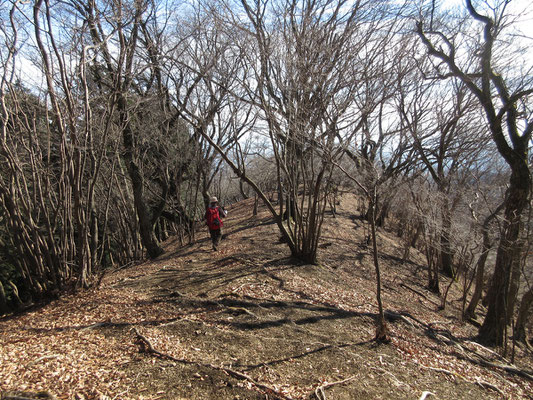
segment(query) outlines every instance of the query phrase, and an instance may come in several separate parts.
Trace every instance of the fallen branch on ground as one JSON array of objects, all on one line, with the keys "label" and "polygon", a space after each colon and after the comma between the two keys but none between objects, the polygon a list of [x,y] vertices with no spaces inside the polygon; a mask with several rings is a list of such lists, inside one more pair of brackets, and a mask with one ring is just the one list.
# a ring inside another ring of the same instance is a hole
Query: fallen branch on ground
[{"label": "fallen branch on ground", "polygon": [[[437,339],[444,341],[450,345],[454,345],[459,351],[462,358],[470,362],[484,367],[500,369],[509,373],[520,376],[529,380],[533,382],[533,375],[531,372],[517,368],[516,366],[512,365],[504,358],[500,356],[496,353],[492,351],[492,354],[498,356],[502,360],[507,362],[507,364],[501,363],[497,363],[487,360],[487,358],[480,354],[472,350],[466,348],[452,338],[442,337],[442,335],[436,335]],[[478,358],[474,358],[467,354],[467,350],[474,354]],[[478,345],[487,350],[489,350],[480,345]]]},{"label": "fallen branch on ground", "polygon": [[417,364],[422,368],[429,369],[429,370],[446,374],[446,375],[451,376],[454,380],[454,382],[457,377],[461,377],[460,375],[452,371],[446,370],[447,369],[433,367],[427,366],[421,364]]},{"label": "fallen branch on ground", "polygon": [[503,396],[501,397],[505,397],[505,393],[502,391],[496,386],[485,381],[483,381],[479,379],[473,382],[476,383],[476,384],[484,389],[487,388],[492,389],[492,390],[497,392]]},{"label": "fallen branch on ground", "polygon": [[476,379],[474,382],[461,375],[455,372],[440,368],[431,367],[427,366],[417,363],[420,367],[445,374],[453,377],[454,379],[459,378],[463,379],[465,382],[477,385],[484,389],[488,388],[497,392],[501,395],[505,397],[505,395],[498,387],[480,379]]},{"label": "fallen branch on ground", "polygon": [[36,393],[22,392],[10,392],[0,393],[0,399],[5,400],[33,400],[37,399],[48,400],[56,400],[57,398],[53,395],[47,391],[41,391]]},{"label": "fallen branch on ground", "polygon": [[224,372],[236,378],[248,381],[256,387],[265,391],[276,399],[289,400],[293,400],[293,399],[281,393],[271,386],[258,382],[251,377],[241,372],[225,367],[217,366],[213,364],[196,362],[183,359],[176,358],[168,354],[163,353],[156,349],[154,347],[147,337],[141,334],[135,326],[133,329],[144,351],[148,353],[153,354],[163,359],[190,365],[195,365],[200,367],[204,367]]},{"label": "fallen branch on ground", "polygon": [[413,288],[406,284],[402,283],[399,285],[417,294],[425,299],[431,303],[437,306],[438,306],[438,304],[430,299],[423,293]]},{"label": "fallen branch on ground", "polygon": [[240,314],[247,314],[255,318],[259,318],[258,316],[244,307],[232,307],[231,306],[227,307],[228,311],[226,312],[230,312]]},{"label": "fallen branch on ground", "polygon": [[529,380],[533,382],[533,375],[528,372],[511,365],[499,364],[494,363],[486,361],[482,359],[480,360],[476,360],[468,357],[469,360],[479,365],[486,367],[494,368],[503,370],[509,373],[520,376]]},{"label": "fallen branch on ground", "polygon": [[482,345],[481,344],[474,341],[468,341],[464,342],[466,343],[476,346],[494,356],[499,358],[509,364],[510,364],[510,361],[495,351]]},{"label": "fallen branch on ground", "polygon": [[399,313],[394,312],[390,310],[385,310],[384,317],[385,315],[385,318],[391,321],[401,320],[403,321],[412,327],[414,327],[414,324],[410,321],[403,315]]},{"label": "fallen branch on ground", "polygon": [[[434,338],[445,344],[455,346],[460,352],[460,356],[465,360],[484,367],[494,368],[502,370],[512,374],[520,376],[533,382],[533,373],[529,371],[523,370],[518,368],[513,365],[501,363],[500,364],[489,361],[482,355],[473,350],[464,347],[457,341],[449,331],[445,331],[448,336],[444,336],[430,325],[418,319],[407,312],[397,312],[386,310],[385,312],[385,316],[398,320],[402,320],[412,326],[414,325],[405,318],[407,317],[413,320],[430,332]],[[493,355],[497,356],[502,360],[508,362],[507,360],[496,353],[474,342],[467,342],[470,343],[474,343],[485,350],[489,350]],[[467,351],[475,355],[476,358],[468,355]]]}]

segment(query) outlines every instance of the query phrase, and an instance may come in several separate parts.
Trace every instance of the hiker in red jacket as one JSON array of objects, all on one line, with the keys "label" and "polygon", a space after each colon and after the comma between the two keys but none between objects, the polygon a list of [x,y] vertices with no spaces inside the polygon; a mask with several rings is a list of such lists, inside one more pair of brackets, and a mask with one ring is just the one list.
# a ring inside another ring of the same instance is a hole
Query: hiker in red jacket
[{"label": "hiker in red jacket", "polygon": [[218,206],[218,201],[216,197],[211,197],[209,205],[207,208],[205,216],[206,223],[209,229],[209,230],[213,245],[213,250],[216,251],[221,239],[222,235],[222,227],[223,225],[222,218],[225,218],[227,214],[223,207]]}]

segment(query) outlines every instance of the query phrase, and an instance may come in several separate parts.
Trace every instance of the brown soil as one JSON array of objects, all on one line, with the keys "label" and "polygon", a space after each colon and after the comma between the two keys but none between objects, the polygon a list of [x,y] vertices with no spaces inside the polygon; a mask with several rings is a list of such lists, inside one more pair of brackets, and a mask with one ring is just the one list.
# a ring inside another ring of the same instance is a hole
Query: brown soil
[{"label": "brown soil", "polygon": [[[374,342],[376,312],[375,277],[370,248],[366,246],[367,225],[356,216],[356,199],[346,195],[342,200],[336,218],[327,216],[320,248],[321,265],[302,265],[289,258],[287,246],[278,241],[279,233],[267,211],[261,209],[258,217],[251,216],[253,201],[245,201],[231,208],[225,226],[227,235],[218,252],[213,252],[205,232],[197,243],[180,248],[172,241],[166,243],[166,254],[156,260],[109,273],[104,279],[100,288],[65,297],[38,310],[0,320],[0,391],[33,393],[44,391],[63,399],[326,399],[419,399],[425,391],[433,393],[426,398],[454,399],[533,398],[533,381],[498,367],[486,367],[487,363],[510,365],[510,361],[472,342],[476,328],[460,321],[461,283],[453,284],[445,310],[439,310],[440,299],[425,289],[426,275],[422,257],[413,248],[411,260],[401,264],[401,245],[391,233],[379,231],[380,259],[383,271],[383,299],[392,340],[388,345]],[[514,368],[523,370],[532,369],[532,358],[517,347]]]}]

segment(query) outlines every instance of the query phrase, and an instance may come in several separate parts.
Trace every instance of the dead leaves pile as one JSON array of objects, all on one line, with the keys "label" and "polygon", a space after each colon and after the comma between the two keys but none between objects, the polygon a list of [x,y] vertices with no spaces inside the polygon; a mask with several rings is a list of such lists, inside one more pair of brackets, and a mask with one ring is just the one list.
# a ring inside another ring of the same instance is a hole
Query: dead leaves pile
[{"label": "dead leaves pile", "polygon": [[[116,271],[105,279],[102,288],[66,296],[42,308],[17,316],[0,319],[0,391],[48,391],[63,399],[155,399],[163,397],[163,391],[148,396],[125,367],[147,357],[156,364],[156,358],[140,353],[135,328],[159,351],[175,359],[193,363],[231,366],[232,358],[224,358],[212,349],[213,343],[175,335],[163,326],[179,321],[194,322],[203,330],[230,331],[229,324],[220,324],[220,318],[233,319],[234,315],[221,313],[219,308],[196,309],[194,313],[186,314],[177,307],[152,301],[148,293],[117,284],[135,280],[164,269],[162,261]],[[407,381],[408,373],[420,378],[424,385],[435,382],[434,374],[451,381],[481,382],[501,388],[509,398],[522,398],[533,392],[533,385],[499,371],[483,368],[461,359],[451,345],[429,338],[421,327],[400,322],[392,324],[393,338],[388,354],[372,353],[372,357],[364,358],[349,346],[331,346],[315,340],[331,334],[309,329],[309,337],[316,338],[312,345],[301,342],[291,344],[299,358],[282,360],[302,376],[284,375],[275,365],[260,364],[251,374],[254,380],[268,385],[281,395],[296,399],[307,398],[314,392],[318,398],[327,387],[344,384],[364,387],[373,384],[372,379],[357,381],[353,378],[351,365],[356,364],[366,371],[396,387],[407,397],[419,396],[421,392],[416,380]],[[369,256],[361,252],[362,257],[355,258],[353,221],[339,218],[327,233],[333,245],[324,250],[323,259],[336,260],[334,266],[316,266],[317,270],[308,273],[290,268],[261,268],[263,261],[280,260],[281,246],[276,250],[259,247],[255,238],[268,236],[268,243],[277,243],[275,226],[256,226],[254,231],[241,230],[232,236],[217,255],[220,263],[207,264],[211,257],[199,243],[187,249],[188,257],[167,259],[166,264],[195,265],[204,272],[209,268],[226,272],[241,262],[254,262],[258,274],[243,274],[220,289],[220,295],[209,293],[214,298],[233,296],[245,299],[261,299],[302,302],[328,307],[368,315],[375,312],[375,282],[372,265],[364,260]],[[397,310],[406,309],[426,324],[445,318],[436,312],[432,304],[399,287],[403,272],[384,265],[383,282],[388,285],[384,292],[386,308]],[[332,365],[328,372],[303,371],[314,367],[305,358],[322,348],[330,348],[346,364]],[[361,341],[372,339],[372,318],[360,319],[358,325],[337,323],[336,327],[350,338],[357,332]],[[263,346],[270,346],[269,339],[287,347],[291,337],[264,337],[254,351],[260,357]],[[446,325],[454,337],[472,337],[472,331],[466,324]],[[238,380],[237,386],[254,389],[253,383],[248,380]],[[249,333],[238,332],[243,343],[247,343]],[[239,220],[241,224],[248,224],[252,217],[248,216]],[[392,255],[394,243],[389,243],[387,249]],[[121,330],[122,334],[108,334],[113,329]],[[339,254],[348,256],[344,262]],[[306,382],[301,378],[308,372]],[[205,379],[199,372],[197,379]],[[245,234],[255,240],[246,239]]]},{"label": "dead leaves pile", "polygon": [[89,291],[66,297],[38,310],[2,321],[0,325],[0,391],[23,391],[36,392],[46,390],[61,398],[88,399],[102,399],[128,398],[127,394],[131,379],[126,376],[120,367],[138,356],[138,348],[134,345],[133,334],[131,340],[120,342],[112,336],[107,336],[94,326],[125,326],[150,322],[154,320],[163,320],[176,317],[166,311],[145,303],[139,296],[127,291],[106,288],[98,291]]}]

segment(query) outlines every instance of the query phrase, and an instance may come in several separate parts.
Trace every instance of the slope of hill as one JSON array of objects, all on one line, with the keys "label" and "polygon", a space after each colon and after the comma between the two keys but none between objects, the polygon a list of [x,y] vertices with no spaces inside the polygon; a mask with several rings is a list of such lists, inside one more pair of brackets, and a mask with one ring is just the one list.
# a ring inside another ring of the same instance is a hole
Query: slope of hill
[{"label": "slope of hill", "polygon": [[380,346],[373,341],[375,312],[375,277],[370,250],[365,245],[366,226],[355,214],[355,198],[344,196],[336,218],[328,216],[321,241],[320,266],[293,264],[286,246],[278,242],[278,232],[268,213],[262,209],[257,217],[252,216],[252,201],[244,201],[231,208],[226,224],[227,237],[218,252],[212,252],[206,233],[202,232],[197,243],[181,248],[171,241],[166,244],[167,253],[154,262],[147,262],[109,273],[103,280],[100,288],[65,297],[39,309],[21,315],[0,319],[0,391],[26,393],[43,391],[62,399],[405,399],[429,398],[452,399],[532,398],[531,358],[516,348],[515,366],[494,352],[472,342],[476,329],[460,321],[461,291],[453,286],[446,310],[439,310],[440,299],[424,289],[426,274],[422,258],[415,250],[409,263],[400,264],[401,246],[391,234],[381,231],[379,235],[383,273],[383,299],[389,319],[392,343]]}]

